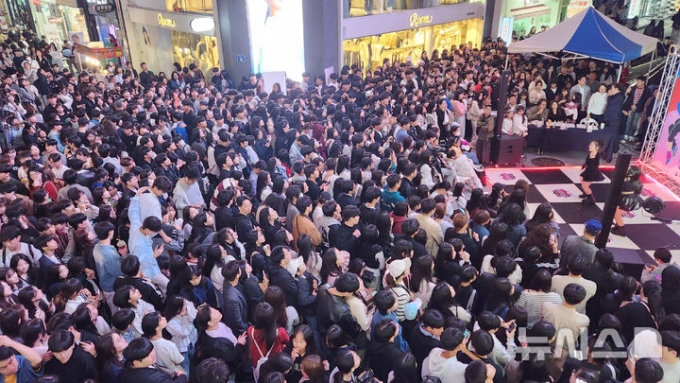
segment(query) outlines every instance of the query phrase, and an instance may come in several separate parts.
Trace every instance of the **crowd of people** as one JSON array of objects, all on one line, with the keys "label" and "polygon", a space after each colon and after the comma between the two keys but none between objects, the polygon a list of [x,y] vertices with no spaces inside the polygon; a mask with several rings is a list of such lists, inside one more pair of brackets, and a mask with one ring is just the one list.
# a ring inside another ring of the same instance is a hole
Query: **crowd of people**
[{"label": "crowd of people", "polygon": [[[545,202],[532,211],[527,203],[528,182],[494,186],[485,194],[478,162],[487,162],[498,100],[499,71],[506,59],[503,44],[487,40],[481,49],[464,46],[422,55],[420,65],[387,62],[373,71],[345,67],[328,82],[305,74],[302,83],[275,84],[269,94],[255,73],[235,84],[217,67],[210,74],[177,65],[170,75],[152,73],[146,66],[108,67],[108,73],[72,73],[49,64],[49,44],[28,34],[11,36],[0,48],[2,123],[0,170],[0,287],[0,373],[6,382],[226,382],[467,382],[596,382],[673,383],[680,381],[680,273],[667,249],[659,248],[641,276],[629,276],[610,251],[593,245],[603,225],[596,219],[585,221],[583,233],[562,238],[552,206]],[[623,86],[615,84],[610,65],[583,60],[572,63],[513,56],[509,67],[514,73],[506,112],[496,113],[511,121],[504,133],[525,135],[527,121],[556,121],[564,107],[577,102],[577,113],[623,125],[649,106],[636,87],[627,97],[629,114],[610,110]],[[641,189],[630,179],[632,201]],[[644,124],[631,121],[628,137]],[[597,180],[598,174],[588,170],[585,181]]]}]

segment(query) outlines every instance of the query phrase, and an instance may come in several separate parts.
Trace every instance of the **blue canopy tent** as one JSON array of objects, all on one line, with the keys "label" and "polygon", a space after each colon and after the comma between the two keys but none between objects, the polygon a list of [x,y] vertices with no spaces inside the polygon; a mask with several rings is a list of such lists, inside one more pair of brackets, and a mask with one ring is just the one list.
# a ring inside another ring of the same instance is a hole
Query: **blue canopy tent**
[{"label": "blue canopy tent", "polygon": [[508,53],[533,53],[544,54],[550,52],[565,52],[573,54],[577,57],[589,57],[604,61],[621,64],[640,57],[650,53],[655,53],[658,40],[631,30],[617,23],[591,7],[586,9],[548,30],[525,40],[513,43],[508,48]]}]

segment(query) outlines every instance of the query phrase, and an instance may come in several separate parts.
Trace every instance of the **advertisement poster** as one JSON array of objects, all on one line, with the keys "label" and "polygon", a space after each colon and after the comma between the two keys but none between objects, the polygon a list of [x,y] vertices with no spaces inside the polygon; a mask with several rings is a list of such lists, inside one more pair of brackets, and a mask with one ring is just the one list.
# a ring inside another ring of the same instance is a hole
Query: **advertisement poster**
[{"label": "advertisement poster", "polygon": [[70,40],[72,46],[74,46],[78,44],[82,44],[86,43],[84,35],[85,34],[81,31],[82,32],[69,32],[68,34],[69,42]]},{"label": "advertisement poster", "polygon": [[136,39],[130,39],[130,48],[132,55],[132,60],[138,70],[140,62],[146,62],[150,70],[157,74],[161,71],[167,72],[171,70],[175,52],[188,56],[190,56],[189,53],[178,47],[173,47],[171,39],[171,31],[163,28],[133,23]]},{"label": "advertisement poster", "polygon": [[680,72],[676,80],[660,134],[654,155],[654,164],[657,168],[666,170],[666,173],[671,176],[678,182],[680,182]]},{"label": "advertisement poster", "polygon": [[305,69],[304,54],[304,41],[302,0],[248,0],[247,4],[250,33],[253,71],[257,73],[284,71],[289,79],[300,80]]}]

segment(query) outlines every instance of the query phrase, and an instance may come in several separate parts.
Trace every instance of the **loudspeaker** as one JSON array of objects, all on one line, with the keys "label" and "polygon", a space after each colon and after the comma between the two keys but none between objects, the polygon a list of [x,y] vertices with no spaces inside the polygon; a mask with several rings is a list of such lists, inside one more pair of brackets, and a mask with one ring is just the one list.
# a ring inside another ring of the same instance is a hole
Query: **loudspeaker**
[{"label": "loudspeaker", "polygon": [[523,152],[523,139],[521,136],[511,135],[502,135],[499,137],[495,137],[492,141],[492,147],[491,151],[492,155],[491,161],[496,165],[510,165],[514,166],[520,163]]}]

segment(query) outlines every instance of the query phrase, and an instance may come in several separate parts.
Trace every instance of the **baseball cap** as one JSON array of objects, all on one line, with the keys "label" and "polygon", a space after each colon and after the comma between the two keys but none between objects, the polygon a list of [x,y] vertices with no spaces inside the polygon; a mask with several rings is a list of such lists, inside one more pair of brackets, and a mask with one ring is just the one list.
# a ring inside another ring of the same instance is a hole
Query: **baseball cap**
[{"label": "baseball cap", "polygon": [[590,219],[584,223],[586,229],[590,232],[598,232],[602,230],[602,225],[600,221],[596,219]]},{"label": "baseball cap", "polygon": [[397,278],[403,274],[406,270],[410,268],[410,260],[406,259],[399,259],[391,262],[387,265],[387,269],[389,273],[393,278]]},{"label": "baseball cap", "polygon": [[413,320],[417,317],[419,310],[422,306],[422,302],[420,298],[416,298],[416,299],[408,303],[404,306],[404,313],[406,320]]}]

